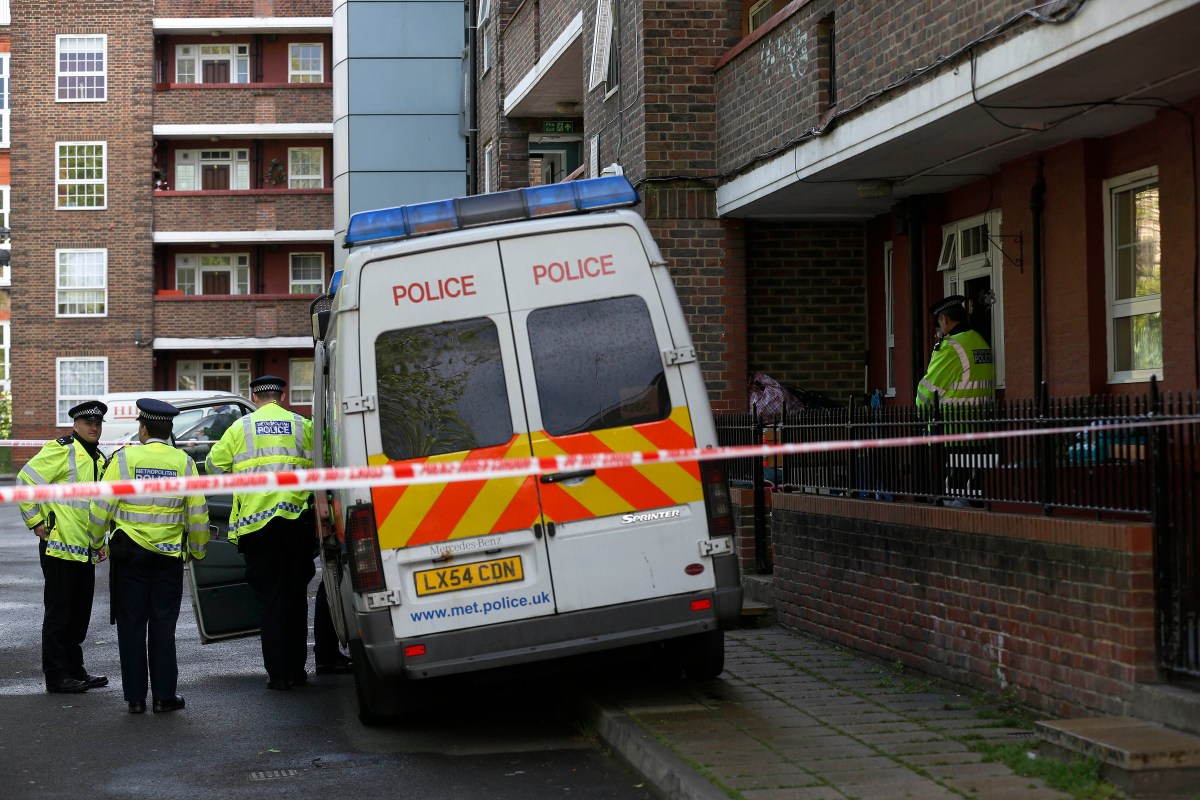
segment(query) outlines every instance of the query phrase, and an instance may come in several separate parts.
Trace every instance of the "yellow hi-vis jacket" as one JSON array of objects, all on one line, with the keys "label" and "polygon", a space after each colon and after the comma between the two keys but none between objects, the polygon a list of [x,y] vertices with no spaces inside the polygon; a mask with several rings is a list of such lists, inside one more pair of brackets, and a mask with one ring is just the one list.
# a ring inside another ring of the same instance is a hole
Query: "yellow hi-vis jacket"
[{"label": "yellow hi-vis jacket", "polygon": [[[971,328],[956,329],[944,337],[933,352],[927,372],[920,382],[917,390],[916,404],[919,408],[933,405],[934,395],[938,395],[938,406],[945,420],[973,418],[981,414],[984,406],[994,397],[994,367],[992,350],[980,334]],[[966,431],[947,428],[945,433],[960,433]]]},{"label": "yellow hi-vis jacket", "polygon": [[[103,543],[111,523],[142,548],[167,556],[184,557],[182,542],[185,532],[188,540],[188,556],[203,559],[210,536],[207,503],[202,495],[169,494],[165,495],[133,495],[117,498],[99,498],[91,502],[89,528],[93,548],[99,548]],[[103,475],[103,481],[167,479],[197,475],[197,468],[191,457],[161,439],[150,439],[142,446],[122,448],[113,455]]]},{"label": "yellow hi-vis jacket", "polygon": [[[206,460],[206,471],[211,474],[227,472],[272,472],[311,468],[313,464],[313,426],[310,420],[270,402],[235,422],[211,449]],[[304,510],[312,493],[307,490],[279,490],[266,492],[234,494],[228,539],[235,544],[240,537],[258,531],[276,516],[295,520]]]},{"label": "yellow hi-vis jacket", "polygon": [[[50,530],[46,538],[46,554],[61,559],[93,563],[96,556],[90,551],[91,539],[88,533],[88,524],[90,501],[86,499],[63,499],[44,503],[26,502],[18,504],[26,527],[32,529],[42,522]],[[105,464],[104,456],[97,450],[94,455],[90,454],[81,442],[71,434],[46,443],[42,448],[19,472],[18,479],[24,483],[34,485],[65,483],[92,482],[98,480],[103,472]],[[50,524],[49,515],[53,515],[53,528]]]}]

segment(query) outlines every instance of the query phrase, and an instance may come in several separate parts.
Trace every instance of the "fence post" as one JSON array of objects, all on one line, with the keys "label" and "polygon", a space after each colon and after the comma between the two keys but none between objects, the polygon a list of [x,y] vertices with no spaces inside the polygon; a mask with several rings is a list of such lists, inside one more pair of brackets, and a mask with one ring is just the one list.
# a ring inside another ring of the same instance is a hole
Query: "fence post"
[{"label": "fence post", "polygon": [[[1043,514],[1049,516],[1052,512],[1052,507],[1055,497],[1055,482],[1054,444],[1053,437],[1045,435],[1037,436],[1039,501],[1043,508]],[[1050,405],[1048,382],[1043,381],[1038,388],[1037,407],[1037,428],[1042,429],[1053,426],[1054,421],[1049,419]]]},{"label": "fence post", "polygon": [[[754,536],[755,566],[757,574],[767,574],[772,571],[767,546],[767,529],[765,507],[765,495],[763,458],[757,456],[753,461],[752,474],[754,506]],[[757,406],[752,406],[754,442],[762,443],[764,436],[764,426],[757,410]]]}]

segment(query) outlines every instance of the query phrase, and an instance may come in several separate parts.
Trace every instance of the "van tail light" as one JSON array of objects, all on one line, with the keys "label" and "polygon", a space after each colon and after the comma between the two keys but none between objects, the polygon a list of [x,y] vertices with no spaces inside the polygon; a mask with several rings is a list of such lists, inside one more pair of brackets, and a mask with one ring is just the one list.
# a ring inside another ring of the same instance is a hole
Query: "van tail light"
[{"label": "van tail light", "polygon": [[377,532],[372,504],[360,503],[351,507],[347,513],[346,530],[346,539],[348,547],[353,590],[357,593],[379,591],[385,589],[385,584],[380,557]]},{"label": "van tail light", "polygon": [[735,533],[731,501],[724,462],[720,461],[707,461],[700,464],[701,474],[710,537],[731,536]]}]

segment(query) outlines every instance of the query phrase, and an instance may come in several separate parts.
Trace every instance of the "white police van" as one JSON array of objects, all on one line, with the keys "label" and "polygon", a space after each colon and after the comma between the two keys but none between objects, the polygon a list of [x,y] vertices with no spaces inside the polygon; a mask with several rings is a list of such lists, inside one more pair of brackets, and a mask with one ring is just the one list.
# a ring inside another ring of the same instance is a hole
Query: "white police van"
[{"label": "white police van", "polygon": [[[642,218],[630,209],[639,198],[625,177],[616,176],[367,212],[352,216],[344,242],[352,251],[327,296],[314,303],[316,434],[334,467],[648,451],[717,446],[705,385],[667,267]],[[740,614],[742,593],[732,544],[733,522],[723,466],[718,462],[632,466],[394,487],[366,486],[317,494],[326,585],[338,634],[351,648],[361,720],[372,724],[403,712],[410,682],[646,643],[690,676],[714,676],[723,669],[723,632]]]}]

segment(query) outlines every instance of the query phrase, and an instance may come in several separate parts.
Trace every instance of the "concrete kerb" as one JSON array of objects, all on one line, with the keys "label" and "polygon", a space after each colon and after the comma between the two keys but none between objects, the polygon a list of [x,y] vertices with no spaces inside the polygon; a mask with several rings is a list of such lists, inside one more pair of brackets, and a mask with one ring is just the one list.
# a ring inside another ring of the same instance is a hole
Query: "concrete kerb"
[{"label": "concrete kerb", "polygon": [[669,800],[729,800],[728,794],[706,779],[682,758],[660,742],[623,712],[595,700],[579,699],[581,716],[590,721],[599,737],[614,754],[653,786],[660,796]]}]

